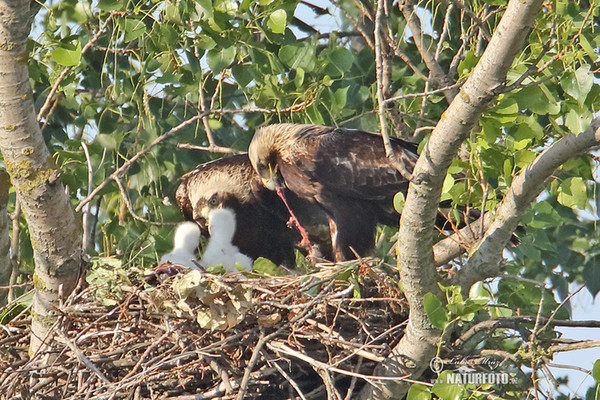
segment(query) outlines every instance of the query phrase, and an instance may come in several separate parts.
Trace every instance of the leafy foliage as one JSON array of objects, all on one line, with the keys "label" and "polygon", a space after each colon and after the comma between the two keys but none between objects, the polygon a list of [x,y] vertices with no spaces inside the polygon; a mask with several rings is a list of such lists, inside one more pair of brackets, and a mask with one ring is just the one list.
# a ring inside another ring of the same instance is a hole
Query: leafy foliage
[{"label": "leafy foliage", "polygon": [[[362,20],[362,13],[374,13],[370,3],[363,1],[364,11],[348,0],[331,3],[331,10],[312,5],[311,12],[317,15],[331,13],[343,21],[341,30],[320,33],[300,10],[301,2],[281,0],[175,0],[49,1],[38,18],[31,43],[30,78],[46,141],[63,172],[62,176],[75,207],[95,188],[107,183],[82,210],[90,214],[88,252],[112,266],[92,276],[105,281],[123,265],[150,266],[171,247],[172,223],[182,219],[172,200],[180,176],[198,164],[220,156],[215,153],[176,148],[182,142],[213,149],[218,146],[245,151],[256,126],[281,121],[335,125],[378,131],[375,66],[370,33],[362,38],[357,26],[372,33],[372,22]],[[516,174],[526,169],[545,148],[569,132],[581,133],[600,109],[597,62],[600,36],[596,34],[598,5],[559,0],[539,14],[535,29],[510,71],[505,91],[482,117],[466,144],[466,153],[451,166],[441,198],[457,205],[492,210],[503,197]],[[584,284],[594,296],[600,291],[600,282],[597,220],[600,216],[595,159],[583,156],[564,165],[522,222],[526,232],[507,258],[506,273],[539,282],[550,282],[550,290],[506,276],[482,296],[463,299],[458,288],[446,288],[446,303],[426,293],[427,312],[433,324],[442,329],[452,322],[465,325],[517,309],[524,313],[548,315],[555,309],[554,318],[568,318],[568,309],[557,305],[567,296],[569,283]],[[390,86],[386,95],[398,98],[390,104],[390,127],[399,135],[424,143],[431,129],[443,116],[448,103],[442,94],[418,95],[433,88],[425,84],[422,71],[427,71],[398,7],[391,7],[387,23],[395,47],[387,57]],[[420,1],[417,5],[422,19],[432,26],[421,33],[452,80],[459,82],[468,77],[481,56],[480,41],[496,29],[505,1],[473,1],[447,14],[449,2]],[[198,115],[205,117],[186,125],[148,151],[119,176],[124,190],[109,176],[169,130]],[[461,397],[438,385],[429,391],[414,385],[408,398]],[[33,259],[26,228],[22,223],[20,255],[23,268],[31,268]],[[515,342],[494,337],[489,341],[516,353]],[[398,195],[394,206],[401,211],[405,199]],[[261,260],[264,272],[275,271],[275,267]],[[383,257],[391,244],[381,245]]]}]

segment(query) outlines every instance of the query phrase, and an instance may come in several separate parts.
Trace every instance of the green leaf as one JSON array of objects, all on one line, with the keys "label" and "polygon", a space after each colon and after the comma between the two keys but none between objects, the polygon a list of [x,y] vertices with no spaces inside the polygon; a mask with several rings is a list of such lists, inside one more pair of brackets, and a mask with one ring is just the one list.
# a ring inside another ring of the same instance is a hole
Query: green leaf
[{"label": "green leaf", "polygon": [[140,37],[145,33],[147,28],[141,19],[133,18],[127,18],[120,24],[125,33],[124,38],[124,42],[129,42],[136,39]]},{"label": "green leaf", "polygon": [[200,48],[205,50],[209,50],[214,48],[217,45],[214,39],[207,35],[206,35],[201,34],[197,36],[196,41],[196,45]]},{"label": "green leaf", "polygon": [[561,78],[561,85],[565,92],[582,104],[584,102],[593,85],[594,81],[593,75],[590,71],[590,65],[583,65],[574,72],[566,72]]},{"label": "green leaf", "polygon": [[305,74],[305,70],[302,68],[298,68],[297,67],[296,72],[294,79],[294,82],[296,86],[297,89],[300,89],[302,87],[304,80]]},{"label": "green leaf", "polygon": [[267,259],[262,257],[258,257],[254,263],[253,270],[254,272],[273,276],[276,276],[281,274],[280,268],[271,261]]},{"label": "green leaf", "polygon": [[[448,400],[458,400],[463,389],[463,385],[443,383],[435,383],[432,388],[431,391],[437,396],[441,399]],[[448,381],[447,376],[453,373],[449,371],[443,371],[439,376],[439,380],[444,382]]]},{"label": "green leaf", "polygon": [[585,209],[587,202],[587,190],[585,182],[582,177],[572,177],[564,180],[560,185],[558,189],[558,195],[557,199],[560,204],[575,209]]},{"label": "green leaf", "polygon": [[464,59],[459,63],[457,71],[462,78],[465,74],[471,73],[470,72],[474,67],[477,63],[479,59],[473,52],[474,51],[468,51]]},{"label": "green leaf", "polygon": [[406,396],[406,400],[428,400],[432,397],[428,387],[422,384],[416,383],[412,384],[408,391]]},{"label": "green leaf", "polygon": [[528,166],[535,160],[536,156],[535,152],[528,150],[524,149],[526,150],[521,150],[516,152],[514,157],[515,161],[515,166],[519,168],[524,168]]},{"label": "green leaf", "polygon": [[301,43],[299,44],[290,44],[282,46],[279,51],[278,55],[281,61],[292,69],[302,68],[307,71],[312,71],[316,65],[316,47],[308,43]]},{"label": "green leaf", "polygon": [[334,92],[334,97],[336,104],[337,107],[341,109],[345,107],[346,106],[347,98],[347,94],[349,87],[350,86],[347,86],[342,88],[338,89]]},{"label": "green leaf", "polygon": [[451,175],[447,175],[445,178],[442,189],[442,193],[446,193],[450,192],[450,191],[454,185],[455,181],[454,177]]},{"label": "green leaf", "polygon": [[395,209],[400,215],[402,212],[403,208],[405,204],[405,197],[404,193],[400,192],[396,193],[393,199],[394,210]]},{"label": "green leaf", "polygon": [[592,369],[592,375],[596,382],[599,383],[600,383],[600,359],[596,360]]},{"label": "green leaf", "polygon": [[251,72],[252,66],[247,64],[240,64],[232,67],[232,72],[238,84],[242,87],[246,87],[254,79]]},{"label": "green leaf", "polygon": [[490,294],[489,292],[485,287],[482,281],[479,281],[470,288],[469,293],[469,298],[473,300],[484,300],[488,302],[490,298]]},{"label": "green leaf", "polygon": [[70,46],[70,48],[64,47],[59,47],[51,51],[51,55],[54,60],[58,63],[64,66],[71,66],[78,65],[80,61],[81,57],[81,46],[78,41],[76,46]]},{"label": "green leaf", "polygon": [[355,58],[353,54],[347,48],[343,47],[337,47],[329,53],[328,57],[332,64],[343,73],[349,71],[353,63]]},{"label": "green leaf", "polygon": [[282,9],[278,9],[271,14],[267,22],[267,24],[272,31],[272,32],[280,34],[284,33],[287,23],[287,15],[286,11]]},{"label": "green leaf", "polygon": [[585,286],[594,298],[600,291],[600,257],[596,256],[598,257],[594,257],[585,264],[582,276],[585,282]]},{"label": "green leaf", "polygon": [[213,5],[211,0],[196,0],[195,3],[196,11],[201,20],[213,19],[214,15]]},{"label": "green leaf", "polygon": [[566,114],[565,121],[565,125],[569,131],[576,135],[582,132],[587,128],[588,124],[576,110],[572,109]]},{"label": "green leaf", "polygon": [[128,2],[127,0],[100,0],[97,5],[98,8],[105,11],[112,11],[125,10]]},{"label": "green leaf", "polygon": [[519,109],[527,109],[537,114],[542,115],[548,114],[555,115],[560,112],[560,105],[556,97],[555,93],[551,92],[544,84],[532,86],[522,89],[513,96],[517,101],[519,105]]},{"label": "green leaf", "polygon": [[233,46],[225,48],[219,49],[212,49],[207,52],[207,63],[209,67],[215,74],[219,73],[226,68],[234,61],[236,53],[236,48]]},{"label": "green leaf", "polygon": [[424,297],[424,304],[425,310],[433,326],[439,329],[444,329],[448,324],[449,320],[449,316],[442,303],[436,296],[431,293],[427,293]]},{"label": "green leaf", "polygon": [[585,34],[583,34],[579,36],[579,43],[581,47],[592,60],[596,60],[598,58],[598,54],[594,51],[594,49],[592,45],[587,38]]},{"label": "green leaf", "polygon": [[499,102],[496,106],[490,110],[499,114],[508,115],[517,114],[519,110],[519,106],[517,102],[513,97],[509,97],[505,96]]}]

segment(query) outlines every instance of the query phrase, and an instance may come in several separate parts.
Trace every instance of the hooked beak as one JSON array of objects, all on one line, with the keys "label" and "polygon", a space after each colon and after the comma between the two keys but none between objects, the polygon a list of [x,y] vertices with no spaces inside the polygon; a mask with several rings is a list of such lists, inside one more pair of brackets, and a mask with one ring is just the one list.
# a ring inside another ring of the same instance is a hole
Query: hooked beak
[{"label": "hooked beak", "polygon": [[200,212],[201,216],[205,219],[208,219],[208,214],[210,209],[207,207],[203,207]]},{"label": "hooked beak", "polygon": [[[209,220],[210,215],[215,209],[215,208],[210,208],[207,206],[206,206],[202,208],[200,212],[202,217],[207,220]],[[219,204],[216,208],[217,209],[221,209],[222,208],[222,204]]]},{"label": "hooked beak", "polygon": [[270,190],[273,191],[279,186],[279,178],[277,172],[277,167],[272,167],[270,163],[269,166],[269,173],[268,177],[261,177],[262,182],[265,187]]}]

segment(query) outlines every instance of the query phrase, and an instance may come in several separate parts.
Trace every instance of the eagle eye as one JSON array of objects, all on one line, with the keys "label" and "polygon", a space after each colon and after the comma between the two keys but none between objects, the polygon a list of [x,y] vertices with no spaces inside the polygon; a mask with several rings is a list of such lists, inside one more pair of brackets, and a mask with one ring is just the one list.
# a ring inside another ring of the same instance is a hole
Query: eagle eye
[{"label": "eagle eye", "polygon": [[217,194],[215,193],[210,197],[208,201],[208,205],[212,208],[218,207],[219,201]]}]

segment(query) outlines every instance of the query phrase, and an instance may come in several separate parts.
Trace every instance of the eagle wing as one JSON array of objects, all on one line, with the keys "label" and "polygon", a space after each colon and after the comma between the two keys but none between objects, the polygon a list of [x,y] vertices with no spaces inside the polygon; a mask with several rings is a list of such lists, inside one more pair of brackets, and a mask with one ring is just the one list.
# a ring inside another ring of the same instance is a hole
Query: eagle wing
[{"label": "eagle wing", "polygon": [[[319,129],[307,130],[292,150],[292,159],[296,167],[307,175],[311,182],[315,182],[323,188],[344,196],[365,200],[383,200],[392,196],[399,191],[406,191],[409,182],[396,170],[387,157],[381,136],[363,131],[339,128],[316,127]],[[412,143],[396,138],[391,138],[393,147],[399,160],[403,163],[408,171],[412,171],[417,158],[416,145]]]}]

